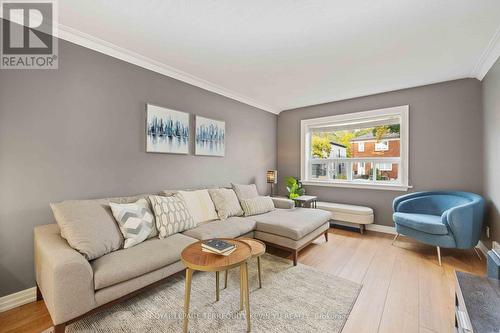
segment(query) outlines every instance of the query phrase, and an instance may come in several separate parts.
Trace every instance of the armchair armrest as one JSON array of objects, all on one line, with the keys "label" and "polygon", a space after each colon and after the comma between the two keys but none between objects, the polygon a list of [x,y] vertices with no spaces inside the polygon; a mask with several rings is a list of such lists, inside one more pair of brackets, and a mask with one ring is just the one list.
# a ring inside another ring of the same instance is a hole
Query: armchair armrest
[{"label": "armchair armrest", "polygon": [[272,200],[274,204],[275,208],[287,209],[291,209],[295,207],[295,202],[292,200],[287,198],[271,197]]},{"label": "armchair armrest", "polygon": [[34,251],[36,280],[54,324],[59,324],[64,323],[85,313],[96,307],[94,294],[93,271],[88,261],[78,252],[69,246],[67,242],[61,237],[59,229],[56,224],[37,226],[34,231]]},{"label": "armchair armrest", "polygon": [[483,220],[484,206],[484,200],[482,199],[476,201],[448,209],[443,213],[441,218],[442,222],[448,226],[455,238],[457,248],[468,249],[476,246],[480,239]]}]

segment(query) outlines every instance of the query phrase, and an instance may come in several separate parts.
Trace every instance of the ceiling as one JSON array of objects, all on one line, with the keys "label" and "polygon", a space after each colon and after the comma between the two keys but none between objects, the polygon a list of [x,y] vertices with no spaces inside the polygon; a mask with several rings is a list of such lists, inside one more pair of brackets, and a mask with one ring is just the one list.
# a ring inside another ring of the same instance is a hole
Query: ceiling
[{"label": "ceiling", "polygon": [[500,50],[500,0],[317,0],[313,1],[289,0],[152,0],[148,1],[114,0],[59,0],[60,36],[109,54],[275,113],[288,109],[466,77],[477,77],[481,79],[497,57]]}]

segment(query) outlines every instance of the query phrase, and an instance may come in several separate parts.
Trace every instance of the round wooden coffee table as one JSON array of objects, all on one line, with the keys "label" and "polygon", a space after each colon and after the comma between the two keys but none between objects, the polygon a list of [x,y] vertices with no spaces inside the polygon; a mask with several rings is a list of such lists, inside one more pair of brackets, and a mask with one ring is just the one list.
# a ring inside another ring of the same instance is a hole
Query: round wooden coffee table
[{"label": "round wooden coffee table", "polygon": [[[251,257],[253,258],[257,258],[259,288],[262,288],[261,264],[260,260],[260,256],[264,254],[266,250],[266,245],[261,241],[256,239],[244,237],[240,238],[237,239],[241,241],[242,241],[249,245],[251,249]],[[226,269],[225,274],[225,280],[224,289],[227,288],[228,272]]]},{"label": "round wooden coffee table", "polygon": [[202,240],[188,246],[181,252],[181,259],[186,267],[185,296],[184,311],[184,321],[183,332],[188,333],[188,324],[190,297],[191,289],[192,275],[195,270],[199,271],[216,272],[216,300],[219,301],[219,272],[236,267],[240,266],[240,311],[243,311],[243,304],[245,304],[247,324],[247,331],[251,330],[248,278],[248,271],[247,260],[251,257],[252,253],[250,245],[243,241],[232,239],[222,239],[228,242],[235,244],[237,248],[230,255],[226,256],[214,254],[202,251]]}]

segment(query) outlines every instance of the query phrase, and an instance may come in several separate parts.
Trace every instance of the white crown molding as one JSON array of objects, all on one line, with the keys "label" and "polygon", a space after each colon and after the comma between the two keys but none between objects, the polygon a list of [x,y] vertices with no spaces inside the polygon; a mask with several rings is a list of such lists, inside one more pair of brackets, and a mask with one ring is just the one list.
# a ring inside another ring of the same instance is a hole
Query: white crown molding
[{"label": "white crown molding", "polygon": [[493,35],[488,44],[479,58],[471,74],[471,77],[474,77],[481,81],[484,80],[483,79],[499,57],[500,55],[500,25]]},{"label": "white crown molding", "polygon": [[264,104],[211,82],[195,76],[165,64],[101,39],[64,25],[54,20],[55,30],[54,36],[67,41],[121,60],[175,79],[203,89],[226,97],[274,114],[278,114],[282,110],[278,110],[269,105]]},{"label": "white crown molding", "polygon": [[170,66],[124,48],[74,29],[57,23],[58,29],[58,36],[59,38],[110,56],[130,63],[158,73],[206,90],[229,98],[277,115],[279,111],[272,107],[254,100],[213,83],[182,71]]},{"label": "white crown molding", "polygon": [[0,313],[22,305],[36,301],[36,287],[31,287],[33,288],[26,289],[0,298]]}]

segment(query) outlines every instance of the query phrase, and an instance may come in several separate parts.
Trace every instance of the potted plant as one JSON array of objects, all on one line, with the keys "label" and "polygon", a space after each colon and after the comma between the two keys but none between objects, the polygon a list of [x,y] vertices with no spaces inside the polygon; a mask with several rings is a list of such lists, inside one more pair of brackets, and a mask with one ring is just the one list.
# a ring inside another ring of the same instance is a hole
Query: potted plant
[{"label": "potted plant", "polygon": [[288,198],[293,199],[305,194],[305,190],[302,186],[302,184],[295,178],[290,176],[285,178],[286,184],[287,189],[289,193]]}]

